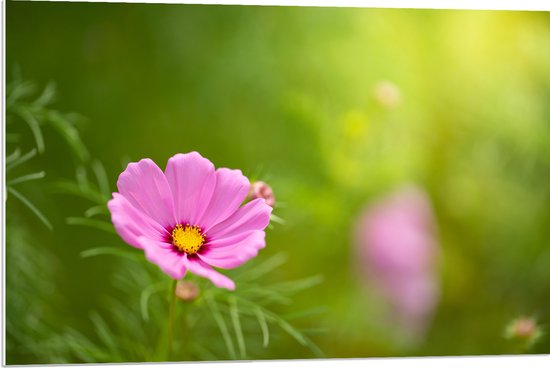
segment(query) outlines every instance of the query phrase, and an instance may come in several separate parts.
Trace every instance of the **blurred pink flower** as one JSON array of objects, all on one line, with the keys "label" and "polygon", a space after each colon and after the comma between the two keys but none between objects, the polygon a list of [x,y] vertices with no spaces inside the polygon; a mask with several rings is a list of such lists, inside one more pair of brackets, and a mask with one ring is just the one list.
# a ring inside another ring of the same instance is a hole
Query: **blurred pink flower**
[{"label": "blurred pink flower", "polygon": [[119,190],[108,203],[113,223],[117,232],[128,244],[144,250],[146,258],[159,266],[162,271],[174,279],[182,279],[187,271],[209,279],[217,286],[233,290],[236,286],[232,280],[214,270],[211,266],[222,268],[234,268],[255,257],[260,249],[265,247],[265,228],[268,224],[272,208],[262,199],[255,199],[240,207],[247,196],[250,186],[249,180],[238,170],[223,168],[215,169],[213,164],[196,152],[177,154],[169,159],[164,173],[151,159],[143,159],[136,163],[130,163],[118,178],[117,186]]},{"label": "blurred pink flower", "polygon": [[436,226],[429,199],[421,189],[411,186],[402,188],[370,205],[360,216],[356,230],[356,240],[359,265],[368,286],[373,286],[392,308],[392,319],[404,330],[415,336],[421,336],[429,324],[437,302],[439,288],[435,265],[438,250],[438,246],[435,235]]}]

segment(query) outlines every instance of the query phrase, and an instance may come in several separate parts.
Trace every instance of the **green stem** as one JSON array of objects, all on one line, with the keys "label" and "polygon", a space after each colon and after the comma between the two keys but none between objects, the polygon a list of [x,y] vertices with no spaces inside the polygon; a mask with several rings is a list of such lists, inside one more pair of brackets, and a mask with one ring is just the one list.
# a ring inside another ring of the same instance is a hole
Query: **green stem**
[{"label": "green stem", "polygon": [[185,360],[191,360],[190,347],[191,340],[189,335],[190,333],[189,323],[188,318],[188,311],[189,307],[188,305],[184,305],[183,312],[184,313],[183,317],[182,328],[184,336],[183,341],[183,351]]},{"label": "green stem", "polygon": [[175,302],[176,300],[176,295],[175,291],[176,291],[177,280],[174,280],[172,285],[171,292],[170,302],[169,306],[168,325],[168,353],[167,360],[170,360],[172,353],[173,336],[174,326]]}]

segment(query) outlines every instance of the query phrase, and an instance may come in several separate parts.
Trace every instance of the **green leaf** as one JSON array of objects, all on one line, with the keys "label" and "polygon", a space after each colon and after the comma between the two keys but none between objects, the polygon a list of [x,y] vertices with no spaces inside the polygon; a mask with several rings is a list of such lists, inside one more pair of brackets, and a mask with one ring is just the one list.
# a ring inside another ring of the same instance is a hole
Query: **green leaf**
[{"label": "green leaf", "polygon": [[7,182],[7,185],[12,185],[32,180],[36,180],[41,179],[45,177],[45,173],[46,172],[42,171],[40,172],[32,173],[30,174],[18,177]]},{"label": "green leaf", "polygon": [[33,148],[32,150],[20,157],[6,166],[6,171],[8,171],[22,164],[31,159],[36,155],[37,151]]},{"label": "green leaf", "polygon": [[88,208],[84,213],[86,217],[92,217],[96,215],[103,214],[107,215],[108,214],[109,214],[108,208],[104,205],[98,205]]},{"label": "green leaf", "polygon": [[104,221],[87,218],[75,217],[70,217],[66,219],[67,224],[74,225],[86,226],[91,227],[111,233],[116,234],[115,230],[111,223]]},{"label": "green leaf", "polygon": [[56,92],[55,82],[49,82],[46,86],[43,91],[40,95],[32,104],[33,106],[42,107],[43,107],[53,102]]},{"label": "green leaf", "polygon": [[111,357],[117,360],[122,360],[120,352],[118,349],[117,338],[114,334],[109,328],[107,324],[100,315],[95,312],[92,312],[90,317],[95,327],[96,332],[100,338],[103,343],[103,346],[110,351]]},{"label": "green leaf", "polygon": [[15,196],[17,198],[35,214],[42,222],[48,229],[53,230],[53,228],[51,224],[43,214],[24,196],[21,193],[10,187],[7,187],[8,192]]},{"label": "green leaf", "polygon": [[55,111],[51,111],[47,116],[48,120],[51,124],[66,141],[78,157],[80,161],[85,162],[89,159],[89,153],[84,145],[81,140],[77,129],[59,113]]},{"label": "green leaf", "polygon": [[96,160],[92,162],[92,170],[93,170],[97,180],[100,191],[106,196],[108,197],[112,194],[111,193],[107,176],[104,166],[98,161]]},{"label": "green leaf", "polygon": [[61,192],[70,194],[84,198],[98,204],[103,205],[107,202],[109,198],[104,196],[103,194],[93,189],[88,186],[83,187],[71,181],[59,181],[52,186],[57,190]]},{"label": "green leaf", "polygon": [[164,289],[164,283],[156,283],[158,284],[154,284],[150,285],[141,292],[140,299],[140,304],[141,314],[144,321],[149,321],[148,306],[149,300],[151,296],[155,293]]},{"label": "green leaf", "polygon": [[19,100],[23,98],[27,97],[33,94],[36,89],[34,84],[31,82],[24,81],[26,82],[16,82],[9,85],[6,92],[6,108],[8,109],[12,106]]},{"label": "green leaf", "polygon": [[286,221],[278,216],[271,214],[270,216],[270,220],[276,223],[282,224],[282,225],[286,223]]},{"label": "green leaf", "polygon": [[236,355],[233,342],[224,319],[220,312],[216,302],[212,297],[205,297],[206,300],[214,319],[217,324],[231,359],[236,359]]},{"label": "green leaf", "polygon": [[263,340],[263,344],[264,348],[268,346],[269,344],[269,331],[267,322],[261,308],[257,307],[255,309],[254,307],[254,312],[258,320],[259,325],[262,332]]},{"label": "green leaf", "polygon": [[98,247],[83,251],[79,254],[83,258],[85,258],[102,255],[113,255],[122,257],[133,260],[140,260],[143,258],[140,252],[132,251],[126,248],[104,247]]},{"label": "green leaf", "polygon": [[5,159],[6,164],[9,164],[20,157],[21,156],[21,152],[19,147],[17,147],[12,154],[9,154]]},{"label": "green leaf", "polygon": [[45,148],[43,135],[40,126],[40,124],[33,114],[25,107],[19,106],[16,111],[21,118],[27,123],[33,134],[36,144],[39,153],[43,153]]},{"label": "green leaf", "polygon": [[236,299],[234,296],[229,296],[228,299],[230,314],[238,345],[241,359],[246,359],[246,347],[241,326],[240,321],[238,307]]},{"label": "green leaf", "polygon": [[244,280],[256,280],[260,277],[270,272],[279,267],[287,261],[288,257],[285,253],[279,253],[258,265],[254,267],[245,273],[242,278]]}]

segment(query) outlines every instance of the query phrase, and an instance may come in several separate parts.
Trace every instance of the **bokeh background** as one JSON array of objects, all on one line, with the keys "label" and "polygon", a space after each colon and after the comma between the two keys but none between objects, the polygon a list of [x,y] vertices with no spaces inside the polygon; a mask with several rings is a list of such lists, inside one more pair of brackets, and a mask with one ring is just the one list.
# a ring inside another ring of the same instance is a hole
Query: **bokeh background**
[{"label": "bokeh background", "polygon": [[[534,316],[542,328],[550,323],[550,68],[550,14],[529,12],[127,4],[7,2],[7,78],[15,73],[42,86],[53,80],[57,87],[55,109],[77,112],[86,118],[78,130],[92,158],[102,162],[112,186],[127,162],[150,157],[162,167],[174,153],[196,150],[220,167],[240,168],[248,175],[267,181],[274,189],[278,204],[274,213],[286,221],[268,231],[268,245],[258,259],[284,252],[289,258],[269,278],[281,281],[321,274],[323,283],[292,297],[292,303],[278,307],[285,312],[319,305],[325,312],[311,317],[306,324],[320,328],[311,338],[328,357],[506,354],[521,352],[503,336],[506,325],[519,316]],[[8,308],[8,363],[83,361],[83,356],[48,356],[48,334],[57,336],[56,344],[71,343],[58,334],[66,325],[95,340],[90,311],[110,312],[100,300],[121,295],[110,280],[121,270],[118,258],[81,258],[80,252],[99,246],[126,247],[118,237],[91,228],[68,225],[65,218],[81,214],[87,208],[83,200],[55,192],[46,184],[74,177],[78,160],[52,130],[44,129],[46,149],[30,166],[47,174],[43,182],[22,184],[22,188],[54,225],[51,232],[19,202],[7,199],[7,253],[36,268],[35,280],[17,285],[20,269],[7,267],[8,301],[18,298],[14,289],[27,294],[17,307]],[[410,183],[424,191],[432,206],[439,252],[433,274],[440,288],[436,305],[424,333],[409,340],[402,328],[381,317],[388,309],[365,282],[357,260],[354,230],[363,207]],[[254,359],[307,358],[313,354],[284,335],[266,349],[249,352]],[[550,353],[550,339],[543,337],[527,352]],[[36,354],[22,346],[32,341],[44,354]],[[47,323],[41,331],[33,331],[33,318]],[[17,123],[14,130],[30,136],[27,125]],[[18,241],[30,244],[25,251],[15,251]],[[17,324],[30,319],[30,328],[22,331]],[[37,316],[30,304],[46,305]]]}]

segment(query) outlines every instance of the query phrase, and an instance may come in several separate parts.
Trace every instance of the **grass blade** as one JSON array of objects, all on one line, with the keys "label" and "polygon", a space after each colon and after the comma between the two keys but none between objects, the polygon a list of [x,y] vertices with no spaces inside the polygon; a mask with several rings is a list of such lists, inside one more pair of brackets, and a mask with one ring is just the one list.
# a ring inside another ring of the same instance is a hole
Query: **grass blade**
[{"label": "grass blade", "polygon": [[229,296],[228,300],[230,312],[231,317],[237,340],[240,355],[241,359],[246,359],[246,347],[241,326],[240,321],[237,302],[234,296]]},{"label": "grass blade", "polygon": [[19,192],[14,189],[8,186],[7,191],[13,195],[17,198],[35,214],[43,223],[48,229],[53,230],[53,228],[51,224],[47,219],[42,213],[42,212],[35,207],[28,199]]}]

